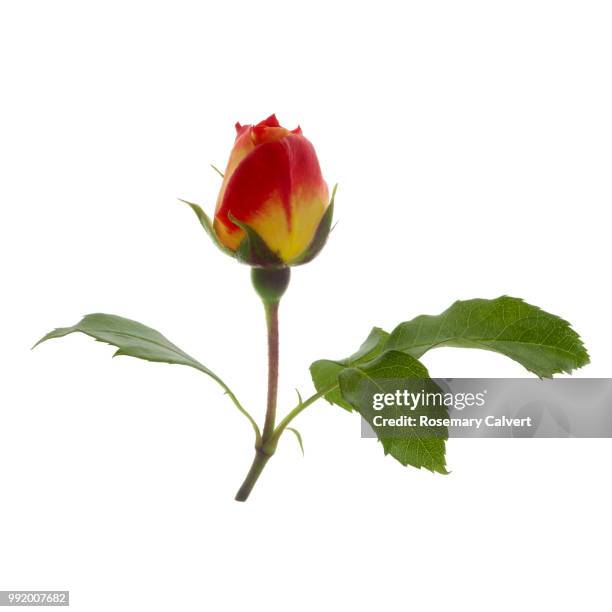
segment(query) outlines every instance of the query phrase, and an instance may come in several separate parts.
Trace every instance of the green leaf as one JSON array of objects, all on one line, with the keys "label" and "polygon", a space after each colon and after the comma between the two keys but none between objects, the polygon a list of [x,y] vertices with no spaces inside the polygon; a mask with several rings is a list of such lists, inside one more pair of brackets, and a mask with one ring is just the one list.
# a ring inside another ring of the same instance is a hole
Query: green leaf
[{"label": "green leaf", "polygon": [[89,336],[100,342],[112,345],[119,349],[112,356],[126,355],[154,362],[159,362],[189,366],[206,374],[219,383],[232,400],[240,412],[249,420],[258,438],[259,429],[249,413],[242,406],[228,386],[213,372],[198,361],[183,351],[154,329],[132,320],[114,315],[97,313],[87,315],[78,323],[74,326],[56,329],[47,334],[36,343],[33,348],[50,339],[62,337],[75,332],[80,332]]},{"label": "green leaf", "polygon": [[443,346],[484,349],[500,353],[518,362],[528,370],[543,378],[562,372],[570,372],[589,363],[588,354],[580,338],[566,321],[518,298],[503,296],[493,300],[477,299],[456,302],[444,312],[436,316],[423,315],[397,326],[391,334],[383,350],[398,350],[418,358],[430,349]]},{"label": "green leaf", "polygon": [[180,199],[178,200],[188,205],[193,210],[204,229],[215,245],[224,253],[234,257],[234,253],[219,241],[209,217],[199,205]]},{"label": "green leaf", "polygon": [[245,236],[236,251],[236,258],[243,263],[253,266],[260,267],[282,267],[286,266],[282,259],[268,247],[267,243],[263,239],[253,228],[237,219],[230,213],[229,216],[230,221],[239,227],[245,232]]},{"label": "green leaf", "polygon": [[[423,467],[431,471],[446,474],[445,455],[445,442],[449,434],[445,427],[434,428],[422,426],[405,427],[381,426],[375,424],[374,417],[384,414],[385,418],[396,418],[402,416],[416,414],[405,407],[396,405],[385,409],[383,414],[373,409],[373,394],[378,393],[391,393],[407,391],[414,393],[441,393],[440,389],[429,377],[427,369],[417,360],[408,354],[397,351],[386,351],[374,360],[364,365],[356,365],[343,369],[339,376],[340,387],[343,398],[370,424],[383,446],[385,454],[390,454],[403,465],[409,465],[419,468]],[[430,406],[419,407],[418,414],[436,418],[446,418],[448,414],[445,406],[434,403]]]},{"label": "green leaf", "polygon": [[347,358],[338,360],[317,360],[310,367],[311,376],[315,387],[319,393],[324,392],[324,397],[330,402],[351,411],[351,406],[343,399],[338,386],[338,376],[344,368],[364,363],[373,359],[379,354],[389,334],[380,328],[374,327],[357,352]]},{"label": "green leaf", "polygon": [[293,266],[302,265],[311,261],[318,255],[325,245],[329,236],[333,219],[335,194],[338,186],[334,185],[330,202],[319,224],[312,240],[310,244],[305,251],[289,264]]},{"label": "green leaf", "polygon": [[92,337],[98,341],[110,344],[119,348],[113,356],[126,355],[150,361],[186,365],[199,370],[211,376],[216,377],[211,371],[180,349],[161,334],[153,329],[135,321],[114,315],[98,313],[86,315],[79,323],[71,327],[58,328],[49,333],[37,342],[35,346],[49,339],[62,337],[75,332],[81,332]]}]

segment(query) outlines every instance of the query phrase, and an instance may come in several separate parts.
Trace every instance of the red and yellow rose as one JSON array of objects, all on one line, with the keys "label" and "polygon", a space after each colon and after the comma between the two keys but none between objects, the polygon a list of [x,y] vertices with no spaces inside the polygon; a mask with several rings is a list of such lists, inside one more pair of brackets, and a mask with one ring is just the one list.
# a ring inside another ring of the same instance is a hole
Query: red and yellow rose
[{"label": "red and yellow rose", "polygon": [[[332,211],[330,206],[328,187],[323,178],[314,146],[303,136],[300,127],[290,130],[280,126],[275,114],[255,125],[236,125],[237,136],[226,167],[220,192],[217,201],[213,225],[214,234],[223,247],[238,254],[244,241],[254,234],[261,239],[279,265],[296,265],[311,260],[323,246],[330,228]],[[243,252],[242,260],[255,265],[266,265],[266,261],[257,260],[249,261]]]}]

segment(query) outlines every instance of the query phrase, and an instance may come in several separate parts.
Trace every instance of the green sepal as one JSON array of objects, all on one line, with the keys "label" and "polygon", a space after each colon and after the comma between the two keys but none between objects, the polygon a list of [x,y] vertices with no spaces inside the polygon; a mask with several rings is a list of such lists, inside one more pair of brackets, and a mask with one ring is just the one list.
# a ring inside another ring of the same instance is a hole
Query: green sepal
[{"label": "green sepal", "polygon": [[228,217],[230,221],[239,227],[245,232],[245,236],[241,242],[235,253],[235,257],[241,262],[254,267],[285,267],[286,263],[277,254],[272,251],[260,235],[252,228],[229,213]]},{"label": "green sepal", "polygon": [[211,163],[210,165],[213,170],[222,178],[224,178],[224,173],[218,168],[213,164]]},{"label": "green sepal", "polygon": [[201,207],[196,204],[179,198],[180,201],[188,205],[193,210],[204,229],[215,245],[224,253],[233,257],[236,255],[220,242],[214,230],[211,220]]},{"label": "green sepal", "polygon": [[337,184],[333,187],[331,200],[316,230],[313,238],[306,250],[295,259],[288,264],[292,266],[302,265],[310,262],[318,255],[325,245],[328,239],[332,226],[335,196],[337,188]]}]

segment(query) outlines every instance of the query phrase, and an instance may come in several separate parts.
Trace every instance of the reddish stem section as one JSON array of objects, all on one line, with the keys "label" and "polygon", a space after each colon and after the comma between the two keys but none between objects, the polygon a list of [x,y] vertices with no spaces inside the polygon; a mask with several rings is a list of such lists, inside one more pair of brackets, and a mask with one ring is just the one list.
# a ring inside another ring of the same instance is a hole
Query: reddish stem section
[{"label": "reddish stem section", "polygon": [[261,440],[261,446],[256,449],[256,454],[250,469],[235,498],[238,501],[246,501],[266,464],[274,452],[274,448],[267,449],[266,445],[272,436],[274,431],[275,425],[277,398],[279,370],[279,328],[278,319],[279,299],[263,299],[266,317],[268,345],[268,383],[266,415]]},{"label": "reddish stem section", "polygon": [[272,302],[264,302],[267,326],[268,346],[268,383],[266,415],[262,435],[262,443],[265,445],[274,431],[276,412],[279,370],[279,329],[278,318],[279,300]]}]

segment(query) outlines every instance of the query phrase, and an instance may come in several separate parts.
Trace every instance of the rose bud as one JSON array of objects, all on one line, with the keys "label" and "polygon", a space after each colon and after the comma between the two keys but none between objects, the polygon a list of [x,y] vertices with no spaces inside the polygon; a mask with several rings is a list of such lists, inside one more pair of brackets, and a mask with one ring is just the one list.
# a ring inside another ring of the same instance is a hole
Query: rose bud
[{"label": "rose bud", "polygon": [[224,175],[216,206],[213,229],[217,242],[240,260],[253,266],[266,267],[279,267],[303,264],[314,258],[325,244],[330,230],[333,211],[333,195],[330,203],[327,185],[323,179],[314,147],[303,135],[300,128],[289,130],[280,126],[274,114],[256,125],[236,125],[237,136]]}]

